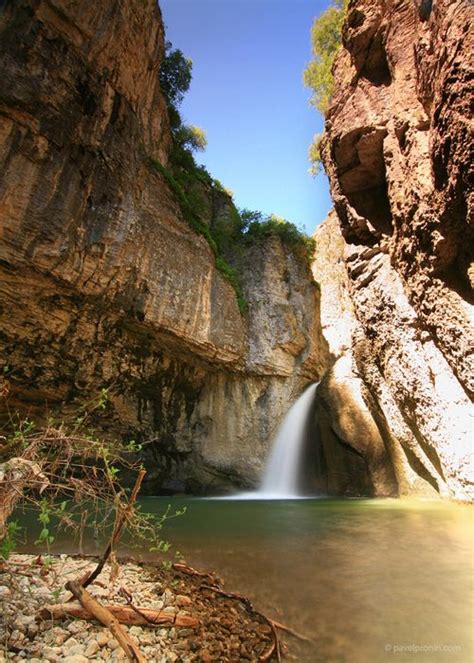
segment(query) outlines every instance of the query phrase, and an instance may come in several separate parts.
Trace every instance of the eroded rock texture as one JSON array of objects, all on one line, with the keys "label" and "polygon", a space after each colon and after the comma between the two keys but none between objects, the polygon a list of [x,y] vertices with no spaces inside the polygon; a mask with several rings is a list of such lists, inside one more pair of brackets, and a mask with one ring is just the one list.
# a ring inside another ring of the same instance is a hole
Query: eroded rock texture
[{"label": "eroded rock texture", "polygon": [[111,400],[107,414],[107,432],[127,438],[155,440],[147,449],[149,491],[209,490],[255,482],[272,432],[290,402],[306,383],[320,376],[328,360],[318,321],[319,297],[307,266],[275,239],[256,245],[245,259],[244,290],[250,306],[248,316],[240,315],[234,290],[215,268],[214,257],[206,240],[189,228],[165,179],[146,165],[150,157],[165,163],[171,140],[165,103],[159,88],[158,73],[163,51],[163,26],[155,0],[98,0],[92,3],[64,0],[18,0],[3,3],[0,18],[1,97],[0,102],[1,235],[0,240],[0,341],[10,387],[9,407],[38,416],[46,403],[72,412],[79,402],[95,397],[102,387],[110,388]]},{"label": "eroded rock texture", "polygon": [[[473,4],[464,0],[425,2],[406,0],[351,0],[343,35],[343,46],[335,64],[335,92],[326,123],[326,137],[323,150],[336,213],[316,234],[319,258],[314,266],[315,279],[322,283],[322,322],[333,353],[341,357],[326,381],[322,395],[327,425],[341,448],[345,445],[344,458],[357,454],[359,482],[368,483],[375,494],[437,493],[461,499],[473,498],[471,455],[474,429],[472,403],[474,382],[473,271],[473,221],[471,105],[473,72]],[[355,406],[372,432],[352,435],[346,402],[339,399],[344,390],[353,395]],[[344,463],[333,460],[323,457],[335,482],[334,492],[351,492]],[[338,316],[346,320],[346,336],[335,329]],[[335,300],[337,287],[343,294]],[[377,479],[374,472],[385,469]]]}]

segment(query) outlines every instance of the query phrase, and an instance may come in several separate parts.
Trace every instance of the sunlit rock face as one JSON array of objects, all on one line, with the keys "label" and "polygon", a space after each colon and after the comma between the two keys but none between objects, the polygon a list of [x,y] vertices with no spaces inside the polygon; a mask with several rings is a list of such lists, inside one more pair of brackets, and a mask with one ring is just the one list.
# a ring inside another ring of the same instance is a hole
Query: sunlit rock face
[{"label": "sunlit rock face", "polygon": [[[272,433],[290,403],[308,382],[316,380],[327,366],[328,354],[319,324],[319,295],[305,261],[286,250],[278,239],[257,243],[243,259],[243,289],[249,304],[249,314],[241,316],[233,289],[215,268],[213,254],[207,242],[189,227],[163,177],[148,167],[149,156],[165,163],[171,142],[167,111],[157,78],[164,49],[161,15],[154,0],[71,2],[64,0],[4,2],[0,15],[1,96],[0,101],[1,224],[0,247],[0,344],[8,371],[9,407],[39,417],[46,400],[50,409],[73,412],[79,403],[96,396],[102,387],[110,388],[110,403],[101,424],[108,434],[152,443],[146,447],[149,492],[227,490],[232,486],[255,484]],[[224,214],[225,195],[216,206],[210,199],[209,214]]]},{"label": "sunlit rock face", "polygon": [[[464,1],[400,2],[351,1],[343,34],[343,45],[335,64],[335,92],[326,123],[326,137],[323,150],[337,217],[331,217],[316,234],[318,258],[312,271],[322,286],[322,325],[332,353],[344,357],[344,380],[334,370],[335,391],[327,384],[326,413],[350,374],[358,382],[354,393],[363,395],[362,411],[370,413],[378,429],[380,454],[392,464],[399,494],[435,493],[460,499],[472,499],[472,467],[469,463],[474,426],[472,416],[474,373],[474,344],[472,276],[474,237],[472,222],[473,193],[468,174],[472,156],[472,139],[469,132],[472,71],[472,4]],[[328,415],[335,435],[364,457],[374,494],[392,493],[386,482],[375,479],[370,454],[375,442],[367,442],[367,451],[337,424],[341,406],[337,403]],[[345,321],[342,337],[337,317]]]}]

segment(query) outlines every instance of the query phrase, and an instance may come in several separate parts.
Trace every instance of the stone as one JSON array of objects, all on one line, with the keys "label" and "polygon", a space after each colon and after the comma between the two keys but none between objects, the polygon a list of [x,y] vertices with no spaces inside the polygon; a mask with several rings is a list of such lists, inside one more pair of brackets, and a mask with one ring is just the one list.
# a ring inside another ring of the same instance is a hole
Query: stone
[{"label": "stone", "polygon": [[48,646],[44,646],[42,649],[42,655],[44,659],[50,661],[51,663],[55,663],[59,660],[59,656],[61,653],[61,649],[59,648],[53,648]]},{"label": "stone", "polygon": [[[269,443],[269,434],[302,389],[323,374],[329,358],[318,320],[319,295],[305,257],[274,236],[255,243],[248,251],[231,253],[226,258],[238,268],[249,313],[242,316],[234,289],[216,266],[214,253],[205,238],[190,227],[165,177],[150,165],[150,158],[167,165],[172,139],[166,105],[156,73],[164,54],[164,29],[155,0],[130,0],[124,4],[106,0],[83,4],[54,0],[54,11],[47,0],[24,0],[19,21],[14,2],[2,9],[0,56],[9,90],[0,120],[0,166],[2,174],[2,208],[0,250],[0,299],[9,316],[0,316],[0,349],[16,377],[10,386],[18,411],[31,409],[31,383],[35,385],[35,400],[59,407],[74,392],[89,402],[113,374],[106,427],[109,435],[159,439],[165,433],[170,443],[144,449],[143,458],[149,469],[144,486],[150,493],[168,486],[171,491],[228,491],[237,486],[257,484]],[[203,225],[226,225],[233,211],[231,197],[203,183]],[[61,86],[55,86],[48,71],[58,69],[57,47],[60,51]],[[31,65],[19,76],[16,71],[26,60]]]},{"label": "stone", "polygon": [[97,642],[99,646],[99,647],[103,647],[107,645],[109,639],[109,635],[105,632],[102,632],[97,635]]},{"label": "stone", "polygon": [[88,658],[83,655],[79,654],[75,654],[73,655],[69,655],[64,658],[62,663],[89,663],[89,662]]},{"label": "stone", "polygon": [[135,626],[131,626],[129,629],[129,634],[134,637],[139,638],[143,634],[143,630],[141,627]]},{"label": "stone", "polygon": [[27,633],[28,637],[33,638],[39,633],[39,627],[36,623],[32,623],[28,625],[27,629]]},{"label": "stone", "polygon": [[76,645],[69,647],[68,646],[66,652],[67,650],[68,655],[85,655],[85,646],[82,644],[76,644]]},{"label": "stone", "polygon": [[63,647],[63,651],[64,653],[68,652],[71,648],[78,646],[80,644],[77,639],[73,637],[70,637],[64,642]]},{"label": "stone", "polygon": [[72,622],[67,626],[67,630],[69,633],[76,634],[80,634],[90,628],[89,624],[83,620],[76,620]]},{"label": "stone", "polygon": [[166,660],[166,663],[174,663],[179,659],[179,655],[174,652],[170,651],[168,651],[164,659],[165,662]]},{"label": "stone", "polygon": [[155,637],[153,633],[150,629],[146,629],[138,636],[139,642],[143,645],[152,645],[155,641]]},{"label": "stone", "polygon": [[85,656],[89,658],[96,655],[100,648],[99,644],[97,640],[90,640],[87,644],[84,653]]},{"label": "stone", "polygon": [[190,597],[183,595],[176,595],[175,600],[175,604],[178,606],[182,607],[187,606],[192,604],[192,600]]},{"label": "stone", "polygon": [[[334,494],[386,494],[444,496],[462,500],[474,499],[471,452],[473,421],[474,366],[471,350],[474,345],[471,270],[474,230],[469,221],[474,200],[467,173],[472,157],[472,141],[469,137],[470,112],[468,106],[472,65],[467,54],[472,52],[474,35],[464,27],[469,23],[470,3],[444,0],[435,3],[428,19],[417,11],[416,3],[394,0],[356,0],[350,7],[334,69],[335,85],[322,148],[335,210],[315,234],[318,249],[313,266],[314,277],[321,284],[321,316],[324,335],[335,357],[346,356],[345,378],[325,377],[319,405],[326,423],[318,449],[320,464],[330,463],[321,481],[330,481]],[[344,391],[351,402],[344,411],[340,397]]]},{"label": "stone", "polygon": [[3,585],[1,585],[0,588],[0,600],[3,600],[11,596],[11,590],[7,587]]}]

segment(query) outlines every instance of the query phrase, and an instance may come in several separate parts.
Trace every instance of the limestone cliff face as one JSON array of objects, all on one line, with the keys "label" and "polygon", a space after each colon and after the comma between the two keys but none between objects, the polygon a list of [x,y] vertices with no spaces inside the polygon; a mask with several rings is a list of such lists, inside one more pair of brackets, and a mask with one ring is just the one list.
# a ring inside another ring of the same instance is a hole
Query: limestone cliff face
[{"label": "limestone cliff face", "polygon": [[275,239],[255,245],[246,257],[243,286],[249,305],[249,315],[241,316],[233,289],[216,269],[210,245],[188,226],[165,179],[147,166],[150,156],[165,164],[171,141],[166,109],[157,78],[163,51],[163,26],[155,0],[101,1],[90,3],[61,0],[23,0],[4,4],[0,16],[0,160],[2,176],[0,191],[0,343],[10,385],[9,408],[40,413],[46,400],[50,408],[73,409],[78,402],[96,395],[101,387],[110,387],[111,401],[107,417],[107,432],[131,438],[154,440],[147,450],[149,490],[204,490],[255,482],[271,434],[292,398],[322,373],[328,357],[318,323],[319,296],[308,267]]},{"label": "limestone cliff face", "polygon": [[[473,195],[469,171],[472,160],[469,105],[472,97],[472,4],[463,0],[426,2],[407,0],[351,0],[343,33],[343,46],[335,64],[335,92],[327,120],[323,151],[337,217],[331,217],[316,234],[318,259],[313,271],[322,288],[322,322],[333,353],[341,357],[325,382],[321,405],[340,454],[357,460],[359,483],[377,494],[437,493],[461,499],[473,498],[470,464],[473,429],[474,345],[472,275],[474,236],[472,223]],[[337,474],[343,463],[321,452],[324,462],[329,462],[334,492],[352,491],[344,472]],[[351,407],[371,430],[359,441],[357,418],[348,416]],[[339,396],[344,391],[355,400],[347,412]],[[339,316],[345,319],[344,333],[334,331]],[[338,289],[350,297],[333,295]]]}]

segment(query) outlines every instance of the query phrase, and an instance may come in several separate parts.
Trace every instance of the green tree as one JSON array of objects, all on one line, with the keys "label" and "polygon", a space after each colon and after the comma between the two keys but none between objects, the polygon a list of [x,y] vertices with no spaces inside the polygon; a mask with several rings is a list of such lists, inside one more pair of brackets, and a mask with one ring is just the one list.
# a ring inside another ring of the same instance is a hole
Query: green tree
[{"label": "green tree", "polygon": [[161,64],[159,76],[161,88],[167,100],[169,106],[172,106],[176,110],[182,102],[184,95],[189,89],[192,78],[192,60],[185,57],[180,49],[173,49],[171,42],[167,41],[165,45],[165,56]]},{"label": "green tree", "polygon": [[333,0],[333,4],[328,9],[315,19],[311,29],[312,59],[304,72],[304,82],[313,92],[310,102],[323,114],[327,112],[333,89],[333,81],[332,68],[335,57],[341,45],[341,32],[348,0]]},{"label": "green tree", "polygon": [[318,133],[313,136],[313,141],[310,146],[308,150],[308,157],[310,164],[309,171],[310,175],[314,177],[318,175],[322,167],[322,163],[321,144],[324,134],[322,133]]},{"label": "green tree", "polygon": [[[165,45],[165,55],[160,68],[160,85],[167,102],[169,119],[175,146],[178,151],[204,151],[207,145],[207,140],[204,130],[194,125],[184,125],[178,109],[186,93],[189,89],[192,78],[192,60],[185,57],[180,49],[174,49],[171,42],[167,41]],[[184,154],[180,158],[189,162],[189,158]]]},{"label": "green tree", "polygon": [[[304,84],[312,90],[311,102],[323,115],[328,111],[334,87],[334,83],[332,71],[333,63],[342,41],[341,31],[349,0],[333,0],[332,5],[318,17],[314,21],[311,29],[312,59],[303,73]],[[321,149],[321,142],[324,134],[315,134],[308,151],[308,156],[310,163],[309,173],[315,177],[320,171],[322,166]]]},{"label": "green tree", "polygon": [[182,125],[175,130],[174,132],[175,143],[182,149],[187,149],[193,151],[204,151],[207,146],[207,140],[205,132],[203,129],[194,125]]}]

